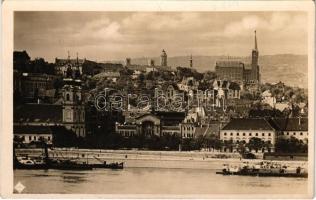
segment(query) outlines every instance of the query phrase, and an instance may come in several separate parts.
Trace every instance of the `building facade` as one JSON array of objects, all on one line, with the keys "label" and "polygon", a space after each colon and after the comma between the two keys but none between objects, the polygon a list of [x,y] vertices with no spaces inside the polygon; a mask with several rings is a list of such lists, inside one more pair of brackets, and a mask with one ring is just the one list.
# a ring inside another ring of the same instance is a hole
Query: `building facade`
[{"label": "building facade", "polygon": [[[270,151],[273,151],[277,136],[277,131],[267,120],[263,119],[255,118],[257,119],[245,118],[235,118],[237,119],[233,119],[220,130],[220,140],[225,141],[231,141],[234,143],[238,143],[244,141],[245,143],[249,143],[250,139],[256,137],[254,138],[259,138],[263,141],[272,145]],[[265,152],[265,149],[260,150]]]},{"label": "building facade", "polygon": [[123,136],[128,137],[135,135],[156,136],[160,137],[166,135],[181,135],[181,130],[179,125],[183,120],[185,116],[184,113],[178,112],[155,112],[153,113],[147,113],[135,118],[133,121],[125,122],[124,124],[116,123],[116,127],[115,129],[117,133]]},{"label": "building facade", "polygon": [[308,143],[308,118],[303,118],[299,117],[297,118],[276,118],[272,119],[272,124],[273,122],[276,126],[276,130],[277,128],[279,130],[278,134],[278,138],[283,139],[289,139],[292,137],[304,142],[304,143]]},{"label": "building facade", "polygon": [[47,126],[42,126],[24,125],[15,125],[13,128],[14,136],[23,143],[25,144],[29,144],[33,142],[39,142],[44,141],[48,144],[52,144],[53,139],[53,135],[51,129]]},{"label": "building facade", "polygon": [[61,76],[68,77],[77,78],[81,76],[83,71],[83,65],[86,60],[87,59],[79,59],[77,53],[77,58],[75,59],[71,59],[68,51],[68,55],[67,59],[63,59],[55,58],[56,72],[59,75],[63,75]]}]

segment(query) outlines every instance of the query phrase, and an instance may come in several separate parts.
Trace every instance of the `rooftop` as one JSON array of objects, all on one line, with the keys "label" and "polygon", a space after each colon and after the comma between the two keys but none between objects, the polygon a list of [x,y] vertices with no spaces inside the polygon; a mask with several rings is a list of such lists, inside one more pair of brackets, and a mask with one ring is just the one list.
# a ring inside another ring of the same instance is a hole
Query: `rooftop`
[{"label": "rooftop", "polygon": [[242,118],[241,118],[234,118],[236,119],[232,119],[226,126],[224,126],[222,130],[274,130],[274,129],[267,120],[263,119]]},{"label": "rooftop", "polygon": [[62,121],[62,105],[46,104],[27,104],[19,106],[18,106],[14,108],[14,114],[13,112],[14,118],[14,122],[46,122],[61,123]]},{"label": "rooftop", "polygon": [[52,134],[52,133],[51,129],[47,126],[28,126],[28,125],[26,126],[14,125],[13,130],[14,134]]},{"label": "rooftop", "polygon": [[308,118],[275,118],[271,120],[271,124],[278,130],[283,131],[308,131]]}]

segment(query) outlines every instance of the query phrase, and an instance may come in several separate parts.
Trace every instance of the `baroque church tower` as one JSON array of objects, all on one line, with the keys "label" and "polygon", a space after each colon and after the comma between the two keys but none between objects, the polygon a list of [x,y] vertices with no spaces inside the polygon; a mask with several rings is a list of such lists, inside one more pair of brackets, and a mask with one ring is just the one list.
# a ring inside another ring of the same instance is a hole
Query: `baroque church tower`
[{"label": "baroque church tower", "polygon": [[76,81],[73,81],[65,84],[62,90],[63,98],[63,123],[66,128],[75,132],[78,137],[85,137],[85,111],[83,102],[82,98],[81,87]]}]

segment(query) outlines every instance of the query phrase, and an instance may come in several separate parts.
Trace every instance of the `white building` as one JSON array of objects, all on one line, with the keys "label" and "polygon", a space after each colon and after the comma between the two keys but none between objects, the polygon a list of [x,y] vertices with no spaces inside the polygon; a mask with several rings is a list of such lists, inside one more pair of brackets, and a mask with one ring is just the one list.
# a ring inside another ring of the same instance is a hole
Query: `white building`
[{"label": "white building", "polygon": [[279,130],[278,138],[289,139],[292,137],[293,137],[306,143],[308,142],[308,118],[275,118],[277,119],[273,119],[273,121],[276,125]]},{"label": "white building", "polygon": [[44,141],[48,144],[52,144],[53,139],[53,135],[51,129],[47,126],[37,126],[19,125],[15,125],[13,129],[14,135],[14,137],[18,138],[22,143],[29,144],[33,142],[37,142]]},{"label": "white building", "polygon": [[223,141],[228,141],[230,140],[234,142],[232,143],[237,143],[243,141],[247,142],[248,143],[250,139],[254,137],[259,138],[265,142],[271,143],[273,147],[274,146],[276,141],[276,129],[272,127],[270,123],[267,120],[263,119],[251,119],[240,118],[238,119],[233,119],[226,125],[220,130],[220,139]]}]

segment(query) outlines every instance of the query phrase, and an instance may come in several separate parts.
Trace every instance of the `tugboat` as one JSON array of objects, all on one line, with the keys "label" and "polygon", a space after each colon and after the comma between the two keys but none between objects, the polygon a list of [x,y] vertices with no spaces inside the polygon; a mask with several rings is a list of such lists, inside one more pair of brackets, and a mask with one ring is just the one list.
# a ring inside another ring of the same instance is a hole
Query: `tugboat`
[{"label": "tugboat", "polygon": [[49,158],[47,145],[44,141],[43,143],[45,152],[44,154],[44,158],[31,159],[26,156],[24,157],[17,157],[15,153],[15,148],[14,151],[14,157],[13,168],[16,169],[50,169],[71,170],[92,170],[93,168],[92,166],[86,163],[79,163],[69,160],[70,159],[64,160],[53,160]]},{"label": "tugboat", "polygon": [[244,163],[243,167],[237,166],[231,166],[228,164],[224,164],[223,167],[222,171],[216,172],[216,174],[229,175],[251,176],[257,176],[288,177],[300,177],[307,178],[308,174],[305,169],[300,167],[300,166],[293,168],[295,167],[290,167],[283,165],[279,164],[271,163],[260,162],[262,163],[251,165],[250,167],[248,163]]},{"label": "tugboat", "polygon": [[[91,170],[95,168],[121,169],[125,166],[123,162],[119,163],[117,162],[113,163],[109,163],[109,164],[104,161],[99,164],[89,164],[85,162],[82,163],[78,162],[68,159],[57,159],[59,160],[49,158],[48,150],[47,145],[44,141],[43,143],[44,149],[45,150],[44,157],[40,157],[35,159],[32,159],[27,156],[19,157],[17,157],[15,153],[15,148],[14,151],[14,160],[13,164],[14,169],[49,169],[70,170]],[[100,161],[101,160],[95,157],[96,159]]]}]

